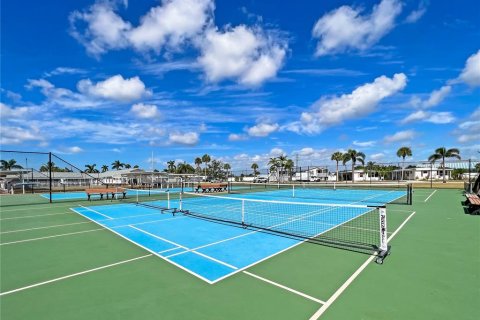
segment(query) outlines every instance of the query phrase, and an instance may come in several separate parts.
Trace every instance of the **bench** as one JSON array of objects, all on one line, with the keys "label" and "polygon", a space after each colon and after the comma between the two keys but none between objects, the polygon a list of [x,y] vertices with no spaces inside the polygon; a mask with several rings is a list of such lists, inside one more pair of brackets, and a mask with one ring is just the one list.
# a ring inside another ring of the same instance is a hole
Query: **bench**
[{"label": "bench", "polygon": [[91,201],[91,197],[92,195],[96,195],[100,196],[100,200],[103,200],[104,195],[105,195],[107,200],[109,199],[109,195],[111,195],[111,199],[113,200],[114,199],[116,195],[118,195],[122,196],[122,199],[126,199],[126,191],[122,189],[118,189],[98,188],[93,188],[89,189],[86,189],[85,192],[86,192],[88,201]]},{"label": "bench", "polygon": [[468,210],[470,213],[471,214],[480,214],[480,198],[478,195],[474,194],[467,193],[465,195],[467,199],[465,202],[466,205],[468,205]]},{"label": "bench", "polygon": [[201,189],[202,193],[211,192],[218,192],[227,191],[227,186],[229,186],[225,183],[203,183],[205,184],[200,184],[195,187],[194,191],[196,192],[200,192]]}]

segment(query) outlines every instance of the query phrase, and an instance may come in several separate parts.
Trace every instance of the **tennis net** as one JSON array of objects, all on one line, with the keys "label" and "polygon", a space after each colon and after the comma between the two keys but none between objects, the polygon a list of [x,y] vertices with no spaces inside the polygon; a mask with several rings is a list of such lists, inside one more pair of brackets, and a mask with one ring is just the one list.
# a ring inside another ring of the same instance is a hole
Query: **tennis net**
[{"label": "tennis net", "polygon": [[[146,189],[133,189],[123,188],[117,193],[117,197],[119,197],[122,202],[133,203],[147,207],[158,209],[165,210],[171,209],[171,195],[168,189],[164,190]],[[122,191],[126,197],[121,196]]]},{"label": "tennis net", "polygon": [[359,203],[373,205],[382,205],[390,203],[401,204],[412,204],[412,198],[413,189],[411,184],[389,183],[391,184],[361,184],[357,183],[353,184],[337,183],[280,184],[264,183],[256,183],[230,182],[229,193],[236,194],[247,194],[272,197],[327,200],[340,202],[353,203]]},{"label": "tennis net", "polygon": [[389,251],[387,244],[386,213],[385,207],[373,207],[360,205],[327,204],[250,199],[184,192],[180,197],[179,212],[195,217],[224,223],[233,224],[248,228],[260,229],[264,231],[291,237],[306,239],[312,242],[345,249],[367,253],[374,253],[378,255],[379,262],[383,262],[383,258]]}]

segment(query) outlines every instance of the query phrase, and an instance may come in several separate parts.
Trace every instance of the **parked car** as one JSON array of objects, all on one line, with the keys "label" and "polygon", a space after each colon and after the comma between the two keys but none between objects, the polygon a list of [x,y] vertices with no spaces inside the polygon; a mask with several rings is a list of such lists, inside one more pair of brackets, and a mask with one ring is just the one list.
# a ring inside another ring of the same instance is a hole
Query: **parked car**
[{"label": "parked car", "polygon": [[267,183],[268,181],[268,179],[264,177],[257,177],[252,181],[255,183]]}]

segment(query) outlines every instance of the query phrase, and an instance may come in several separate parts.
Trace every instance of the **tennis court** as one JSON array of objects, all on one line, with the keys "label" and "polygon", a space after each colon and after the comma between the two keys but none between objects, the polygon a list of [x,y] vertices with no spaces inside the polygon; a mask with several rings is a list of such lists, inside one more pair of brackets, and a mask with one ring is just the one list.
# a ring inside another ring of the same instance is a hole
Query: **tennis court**
[{"label": "tennis court", "polygon": [[[52,193],[52,201],[72,200],[79,199],[84,199],[87,197],[85,192],[83,191],[80,191],[76,192],[60,192]],[[183,189],[179,188],[170,188],[166,189],[152,189],[152,191],[167,191],[167,190],[172,193],[177,193],[181,191]],[[136,193],[135,189],[129,189],[131,190],[127,190],[127,196],[135,196],[137,192]],[[46,199],[50,199],[50,194],[48,193],[44,193],[40,196]],[[99,195],[92,195],[92,198],[99,198]]]},{"label": "tennis court", "polygon": [[[390,201],[403,194],[388,193],[390,198],[375,199],[373,204],[386,203],[388,220],[388,237],[393,251],[383,265],[374,264],[375,256],[318,244],[303,239],[312,235],[326,236],[323,240],[336,239],[366,243],[379,241],[359,233],[345,232],[327,236],[328,225],[335,230],[358,230],[359,225],[348,225],[347,213],[354,221],[370,215],[377,217],[376,208],[367,211],[368,203],[351,199],[344,203],[333,200],[316,202],[307,195],[285,196],[283,190],[224,194],[223,199],[187,194],[182,198],[182,211],[173,215],[173,208],[180,208],[178,194],[155,196],[149,199],[133,196],[129,200],[87,201],[83,199],[71,201],[13,206],[20,198],[9,197],[1,211],[1,317],[7,319],[58,319],[113,318],[150,318],[161,315],[162,319],[188,318],[194,314],[198,317],[212,319],[335,319],[357,318],[376,319],[400,319],[420,317],[424,319],[454,318],[475,319],[477,315],[479,254],[473,254],[480,243],[478,219],[464,214],[459,204],[463,194],[458,190],[415,189],[412,206]],[[291,228],[305,237],[291,237],[276,231],[292,232]],[[210,215],[223,220],[238,220],[240,215],[240,223],[212,221]],[[270,210],[278,213],[276,218],[263,215]],[[245,209],[244,225],[241,218],[242,203]],[[277,230],[268,230],[272,225],[281,224]],[[295,208],[282,212],[280,207]],[[252,225],[266,226],[261,230]],[[363,236],[352,239],[356,233]]]}]

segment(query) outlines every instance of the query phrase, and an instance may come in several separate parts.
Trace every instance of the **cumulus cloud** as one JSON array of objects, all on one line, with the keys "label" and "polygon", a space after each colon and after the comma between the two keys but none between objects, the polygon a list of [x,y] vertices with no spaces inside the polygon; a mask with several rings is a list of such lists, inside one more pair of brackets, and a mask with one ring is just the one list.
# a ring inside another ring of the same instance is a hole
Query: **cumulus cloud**
[{"label": "cumulus cloud", "polygon": [[0,103],[0,113],[2,120],[7,120],[19,118],[19,119],[23,119],[27,116],[29,115],[33,115],[34,113],[38,112],[37,108],[33,107],[12,107],[1,102]]},{"label": "cumulus cloud", "polygon": [[278,130],[280,126],[276,123],[270,124],[272,123],[259,123],[247,129],[248,135],[255,137],[265,137]]},{"label": "cumulus cloud", "polygon": [[416,132],[412,130],[404,130],[406,131],[401,131],[397,132],[392,135],[389,135],[384,138],[384,142],[389,143],[404,141],[411,140],[416,136]]},{"label": "cumulus cloud", "polygon": [[83,152],[83,149],[77,146],[73,146],[66,149],[71,153],[78,153]]},{"label": "cumulus cloud", "polygon": [[321,56],[355,50],[364,50],[369,48],[376,43],[394,27],[396,17],[402,12],[402,3],[397,0],[382,0],[379,4],[374,6],[370,14],[362,14],[362,9],[344,5],[322,16],[316,23],[313,29],[312,34],[314,38],[319,40],[315,51],[316,56]]},{"label": "cumulus cloud", "polygon": [[169,142],[172,143],[187,145],[191,146],[192,145],[196,145],[199,141],[199,134],[195,132],[188,132],[184,133],[177,132],[173,133],[169,133]]},{"label": "cumulus cloud", "polygon": [[197,59],[205,72],[207,80],[211,82],[216,82],[226,79],[236,79],[240,83],[246,85],[255,86],[260,84],[266,80],[274,77],[282,65],[286,52],[286,48],[283,42],[273,35],[266,34],[261,28],[249,28],[242,25],[233,28],[228,27],[223,31],[211,28],[206,33],[200,44],[201,50],[201,56]]},{"label": "cumulus cloud", "polygon": [[131,107],[130,112],[136,116],[138,118],[144,119],[148,119],[159,118],[161,114],[160,113],[156,105],[152,105],[140,103],[136,104],[135,104]]},{"label": "cumulus cloud", "polygon": [[459,77],[460,80],[473,87],[480,86],[480,50],[476,53],[472,55],[467,59],[466,64],[462,72]]},{"label": "cumulus cloud", "polygon": [[480,141],[480,107],[478,107],[472,114],[467,117],[467,120],[460,123],[456,132],[458,136],[458,141],[461,143],[467,143],[476,141],[476,142]]},{"label": "cumulus cloud", "polygon": [[152,50],[158,52],[165,48],[177,51],[182,44],[198,35],[210,22],[213,16],[214,4],[212,0],[163,0],[161,5],[151,8],[147,14],[140,18],[140,23],[135,27],[129,22],[124,20],[117,12],[119,8],[118,1],[98,1],[86,10],[72,12],[69,17],[70,25],[70,34],[85,47],[89,54],[98,57],[110,50],[116,50],[131,47],[140,51]]},{"label": "cumulus cloud", "polygon": [[21,145],[27,142],[36,142],[43,143],[45,142],[45,138],[42,134],[38,128],[30,126],[31,127],[11,126],[2,124],[0,127],[0,144],[5,145]]},{"label": "cumulus cloud", "polygon": [[445,124],[453,122],[455,119],[451,112],[432,112],[420,110],[415,112],[414,112],[402,120],[401,123],[404,124],[413,122],[418,121],[428,122],[438,124]]},{"label": "cumulus cloud", "polygon": [[373,160],[379,160],[384,158],[385,156],[385,154],[383,153],[376,153],[369,156],[369,158]]},{"label": "cumulus cloud", "polygon": [[363,117],[375,111],[377,105],[384,99],[391,96],[404,89],[407,79],[404,73],[396,74],[391,78],[384,76],[378,77],[371,83],[365,84],[357,88],[351,94],[344,94],[338,97],[328,98],[322,98],[313,105],[311,112],[303,112],[300,121],[294,122],[286,126],[286,129],[298,133],[302,132],[311,134],[320,132],[329,126],[341,123],[345,120],[359,118]]},{"label": "cumulus cloud", "polygon": [[115,75],[103,81],[97,82],[95,85],[90,79],[85,79],[78,82],[77,87],[80,92],[92,96],[122,102],[127,102],[140,99],[144,96],[148,96],[152,93],[146,89],[145,85],[138,76],[133,77],[125,80],[122,75]]},{"label": "cumulus cloud", "polygon": [[272,148],[270,151],[269,155],[273,157],[277,157],[279,156],[286,155],[285,151],[280,148],[276,147],[277,148]]}]

